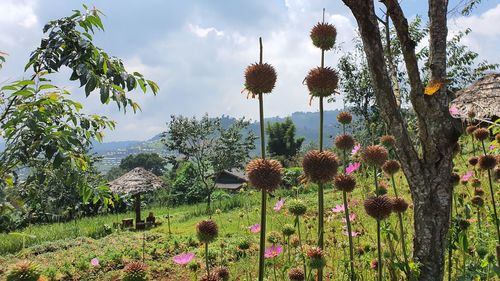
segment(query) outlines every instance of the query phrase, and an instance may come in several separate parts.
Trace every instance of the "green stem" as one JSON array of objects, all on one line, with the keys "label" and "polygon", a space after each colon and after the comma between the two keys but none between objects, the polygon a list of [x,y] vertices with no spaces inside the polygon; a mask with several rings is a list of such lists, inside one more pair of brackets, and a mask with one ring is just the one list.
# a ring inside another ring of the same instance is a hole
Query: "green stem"
[{"label": "green stem", "polygon": [[208,247],[208,243],[205,243],[205,256],[206,266],[207,276],[210,276],[209,259]]},{"label": "green stem", "polygon": [[347,228],[349,241],[349,245],[350,265],[350,273],[351,280],[355,280],[354,264],[353,243],[351,227],[348,205],[347,200],[347,194],[344,190],[343,195],[343,197],[345,213],[346,218]]},{"label": "green stem", "polygon": [[380,220],[377,219],[377,240],[378,258],[377,268],[378,272],[378,281],[382,281],[382,259],[381,248],[381,244],[380,225]]},{"label": "green stem", "polygon": [[[299,246],[302,252],[302,243],[300,227],[300,218],[298,215],[296,218],[297,223],[297,227],[299,240]],[[302,258],[303,262],[303,268],[305,274],[306,272],[306,263],[305,256],[301,253]]]},{"label": "green stem", "polygon": [[[500,231],[498,218],[496,206],[495,196],[494,196],[492,180],[491,173],[490,169],[487,170],[488,175],[489,185],[492,202],[494,213],[494,218],[496,226],[497,236],[498,242],[500,245]],[[487,154],[486,149],[484,143],[484,141],[481,141],[483,150],[485,157]]]},{"label": "green stem", "polygon": [[[400,227],[401,245],[403,253],[404,258],[405,266],[409,279],[412,280],[411,274],[409,266],[408,257],[406,250],[406,244],[404,232],[404,228],[402,214],[398,212],[399,225]],[[395,182],[394,175],[391,175],[391,180],[396,198],[398,197],[397,188]]]}]

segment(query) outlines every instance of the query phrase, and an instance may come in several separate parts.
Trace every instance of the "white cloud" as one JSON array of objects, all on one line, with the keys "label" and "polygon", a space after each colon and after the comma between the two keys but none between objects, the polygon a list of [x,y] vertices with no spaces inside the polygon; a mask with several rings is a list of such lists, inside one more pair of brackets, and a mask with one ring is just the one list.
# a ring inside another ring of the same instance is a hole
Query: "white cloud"
[{"label": "white cloud", "polygon": [[188,26],[189,30],[195,34],[199,37],[203,37],[201,38],[207,37],[208,34],[213,33],[217,36],[221,36],[225,35],[223,31],[220,31],[213,27],[203,28],[198,25],[189,24]]}]

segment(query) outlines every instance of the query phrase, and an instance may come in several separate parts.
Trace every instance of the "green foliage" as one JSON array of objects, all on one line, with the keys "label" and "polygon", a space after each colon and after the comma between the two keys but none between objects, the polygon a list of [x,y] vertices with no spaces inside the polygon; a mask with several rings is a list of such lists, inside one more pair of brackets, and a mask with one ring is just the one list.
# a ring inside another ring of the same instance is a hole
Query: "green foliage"
[{"label": "green foliage", "polygon": [[200,202],[207,196],[203,191],[203,187],[200,181],[197,176],[193,162],[185,161],[187,162],[181,162],[179,166],[175,171],[175,174],[169,185],[170,193],[171,204],[175,205],[186,204],[191,204]]},{"label": "green foliage", "polygon": [[39,270],[38,266],[35,265],[29,262],[22,262],[18,264],[17,264],[8,272],[7,277],[7,281],[37,281],[39,278],[41,274],[40,270]]},{"label": "green foliage", "polygon": [[106,173],[106,177],[105,175],[107,181],[111,181],[118,178],[126,173],[127,171],[119,166],[114,166]]},{"label": "green foliage", "polygon": [[288,160],[297,155],[301,147],[304,140],[304,137],[298,138],[295,137],[296,129],[292,120],[289,116],[284,122],[268,123],[266,131],[268,138],[267,148],[271,156],[281,160],[282,163]]},{"label": "green foliage", "polygon": [[300,184],[299,178],[303,173],[303,169],[299,167],[295,167],[291,168],[286,168],[283,170],[282,183],[283,187],[287,188],[298,187]]},{"label": "green foliage", "polygon": [[130,155],[121,160],[119,167],[125,171],[129,171],[137,167],[142,167],[147,170],[159,176],[163,175],[167,161],[156,153],[140,153],[135,155]]}]

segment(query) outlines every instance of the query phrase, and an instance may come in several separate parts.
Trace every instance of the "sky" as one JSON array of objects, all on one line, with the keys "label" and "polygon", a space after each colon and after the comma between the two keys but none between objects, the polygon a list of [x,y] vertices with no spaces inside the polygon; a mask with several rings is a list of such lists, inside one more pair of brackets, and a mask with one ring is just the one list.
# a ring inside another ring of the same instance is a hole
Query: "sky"
[{"label": "sky", "polygon": [[[106,0],[84,1],[42,0],[0,0],[0,51],[8,53],[7,61],[0,72],[0,85],[30,76],[22,71],[31,51],[39,45],[43,26],[47,21],[70,15],[73,9],[82,9],[82,4],[96,7],[105,14],[103,21],[106,31],[96,33],[93,42],[111,55],[122,58],[128,71],[139,71],[149,79],[156,81],[160,88],[158,95],[144,94],[138,90],[128,95],[140,104],[143,112],[119,111],[115,104],[101,105],[97,91],[87,99],[78,85],[68,81],[70,72],[64,71],[53,78],[56,85],[67,87],[73,94],[73,98],[83,103],[86,113],[105,115],[118,122],[115,130],[106,132],[105,141],[134,140],[145,140],[165,130],[171,115],[200,116],[207,113],[211,116],[227,115],[255,120],[258,116],[258,102],[241,93],[244,81],[243,72],[248,65],[258,61],[259,53],[258,38],[263,37],[264,61],[276,67],[278,78],[274,92],[265,96],[265,116],[285,116],[297,111],[317,111],[317,100],[310,104],[307,89],[302,82],[308,71],[320,64],[320,50],[313,46],[309,37],[310,29],[322,18],[322,8],[326,9],[325,20],[337,26],[337,51],[326,53],[325,65],[335,67],[340,56],[353,48],[353,39],[356,35],[356,22],[341,0],[186,0],[182,1],[152,0]],[[455,12],[450,13],[448,23],[450,34],[471,27],[472,32],[463,42],[491,63],[500,63],[500,3],[496,0],[485,0],[470,16],[465,17]],[[411,19],[418,15],[426,16],[427,1],[417,0],[402,0],[402,5],[407,17]],[[339,96],[336,102],[327,104],[325,109],[335,109],[344,107]],[[450,0],[449,10],[464,0]]]}]

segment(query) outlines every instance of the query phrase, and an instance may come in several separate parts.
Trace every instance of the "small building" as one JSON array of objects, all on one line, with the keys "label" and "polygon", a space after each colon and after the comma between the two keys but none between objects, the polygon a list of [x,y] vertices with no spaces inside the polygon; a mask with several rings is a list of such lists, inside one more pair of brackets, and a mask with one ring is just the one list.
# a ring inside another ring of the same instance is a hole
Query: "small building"
[{"label": "small building", "polygon": [[244,171],[237,169],[234,169],[230,170],[226,170],[219,174],[215,181],[216,187],[222,189],[229,191],[235,192],[241,190],[247,182],[247,179],[245,174]]}]

